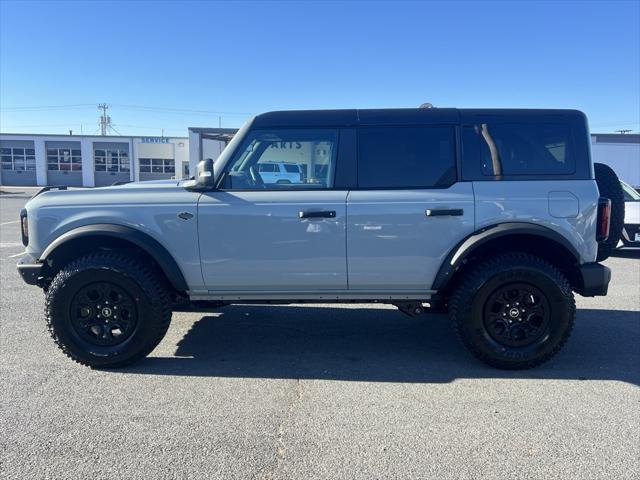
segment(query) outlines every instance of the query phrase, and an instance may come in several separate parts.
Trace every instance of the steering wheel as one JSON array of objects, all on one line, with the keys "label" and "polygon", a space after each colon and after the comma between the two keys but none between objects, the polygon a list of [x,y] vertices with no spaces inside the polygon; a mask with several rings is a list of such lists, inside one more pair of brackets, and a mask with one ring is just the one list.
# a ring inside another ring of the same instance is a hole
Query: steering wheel
[{"label": "steering wheel", "polygon": [[250,177],[256,188],[266,188],[265,184],[259,173],[257,171],[255,167],[255,165],[253,165],[249,167],[249,171]]}]

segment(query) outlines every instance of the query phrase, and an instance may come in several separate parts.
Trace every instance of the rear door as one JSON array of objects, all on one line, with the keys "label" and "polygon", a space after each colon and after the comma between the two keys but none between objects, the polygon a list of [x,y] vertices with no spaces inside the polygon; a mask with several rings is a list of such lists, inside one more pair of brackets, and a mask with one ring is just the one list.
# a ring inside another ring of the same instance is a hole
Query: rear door
[{"label": "rear door", "polygon": [[449,251],[474,229],[474,212],[472,182],[457,182],[456,153],[456,134],[454,126],[423,125],[383,126],[362,127],[358,128],[358,189],[351,191],[347,199],[347,247],[349,282],[349,290],[377,293],[423,293],[430,289],[437,272]]}]

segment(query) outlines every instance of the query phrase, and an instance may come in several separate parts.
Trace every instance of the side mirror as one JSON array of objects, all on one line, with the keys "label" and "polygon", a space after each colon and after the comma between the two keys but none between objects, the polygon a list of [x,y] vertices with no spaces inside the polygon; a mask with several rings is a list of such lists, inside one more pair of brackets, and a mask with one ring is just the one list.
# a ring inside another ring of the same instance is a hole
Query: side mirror
[{"label": "side mirror", "polygon": [[196,177],[184,183],[184,187],[191,190],[209,190],[215,188],[215,179],[213,166],[214,162],[212,159],[208,158],[200,161],[198,164]]},{"label": "side mirror", "polygon": [[199,161],[197,172],[197,178],[196,178],[198,185],[204,188],[213,188],[215,184],[214,171],[213,167],[214,161],[210,158]]}]

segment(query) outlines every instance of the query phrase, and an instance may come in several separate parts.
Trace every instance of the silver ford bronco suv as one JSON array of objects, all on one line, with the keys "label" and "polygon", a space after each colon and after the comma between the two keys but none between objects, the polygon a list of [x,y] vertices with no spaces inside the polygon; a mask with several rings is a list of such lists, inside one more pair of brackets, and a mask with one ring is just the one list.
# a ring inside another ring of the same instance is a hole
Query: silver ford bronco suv
[{"label": "silver ford bronco suv", "polygon": [[[196,177],[189,180],[151,181],[92,189],[46,188],[29,201],[21,213],[22,234],[26,252],[17,267],[25,282],[42,287],[46,295],[45,319],[54,341],[72,360],[96,368],[122,367],[148,355],[167,332],[173,311],[208,311],[230,303],[375,302],[394,304],[404,313],[447,312],[464,345],[480,360],[497,368],[524,369],[543,363],[559,351],[570,335],[576,313],[573,291],[585,296],[606,295],[611,271],[600,263],[599,247],[608,237],[612,202],[602,196],[595,179],[585,114],[571,110],[430,109],[404,109],[271,112],[256,116],[241,128],[217,160],[201,160]],[[281,183],[261,176],[262,164],[297,164],[302,174],[300,182]]]}]

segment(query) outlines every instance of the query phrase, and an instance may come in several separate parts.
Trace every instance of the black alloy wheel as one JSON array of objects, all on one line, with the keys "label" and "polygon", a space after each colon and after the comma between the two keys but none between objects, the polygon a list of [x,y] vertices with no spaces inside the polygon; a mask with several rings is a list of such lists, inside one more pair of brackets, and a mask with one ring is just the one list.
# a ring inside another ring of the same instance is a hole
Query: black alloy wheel
[{"label": "black alloy wheel", "polygon": [[81,288],[74,296],[71,302],[69,317],[74,333],[83,340],[97,346],[112,346],[120,344],[130,337],[137,325],[138,317],[136,305],[130,294],[120,287],[110,282],[96,282]]},{"label": "black alloy wheel", "polygon": [[484,309],[484,325],[491,338],[502,345],[513,347],[522,347],[531,345],[544,340],[547,333],[550,319],[550,307],[548,299],[540,290],[532,285],[521,283],[513,283],[501,286],[489,296]]}]

